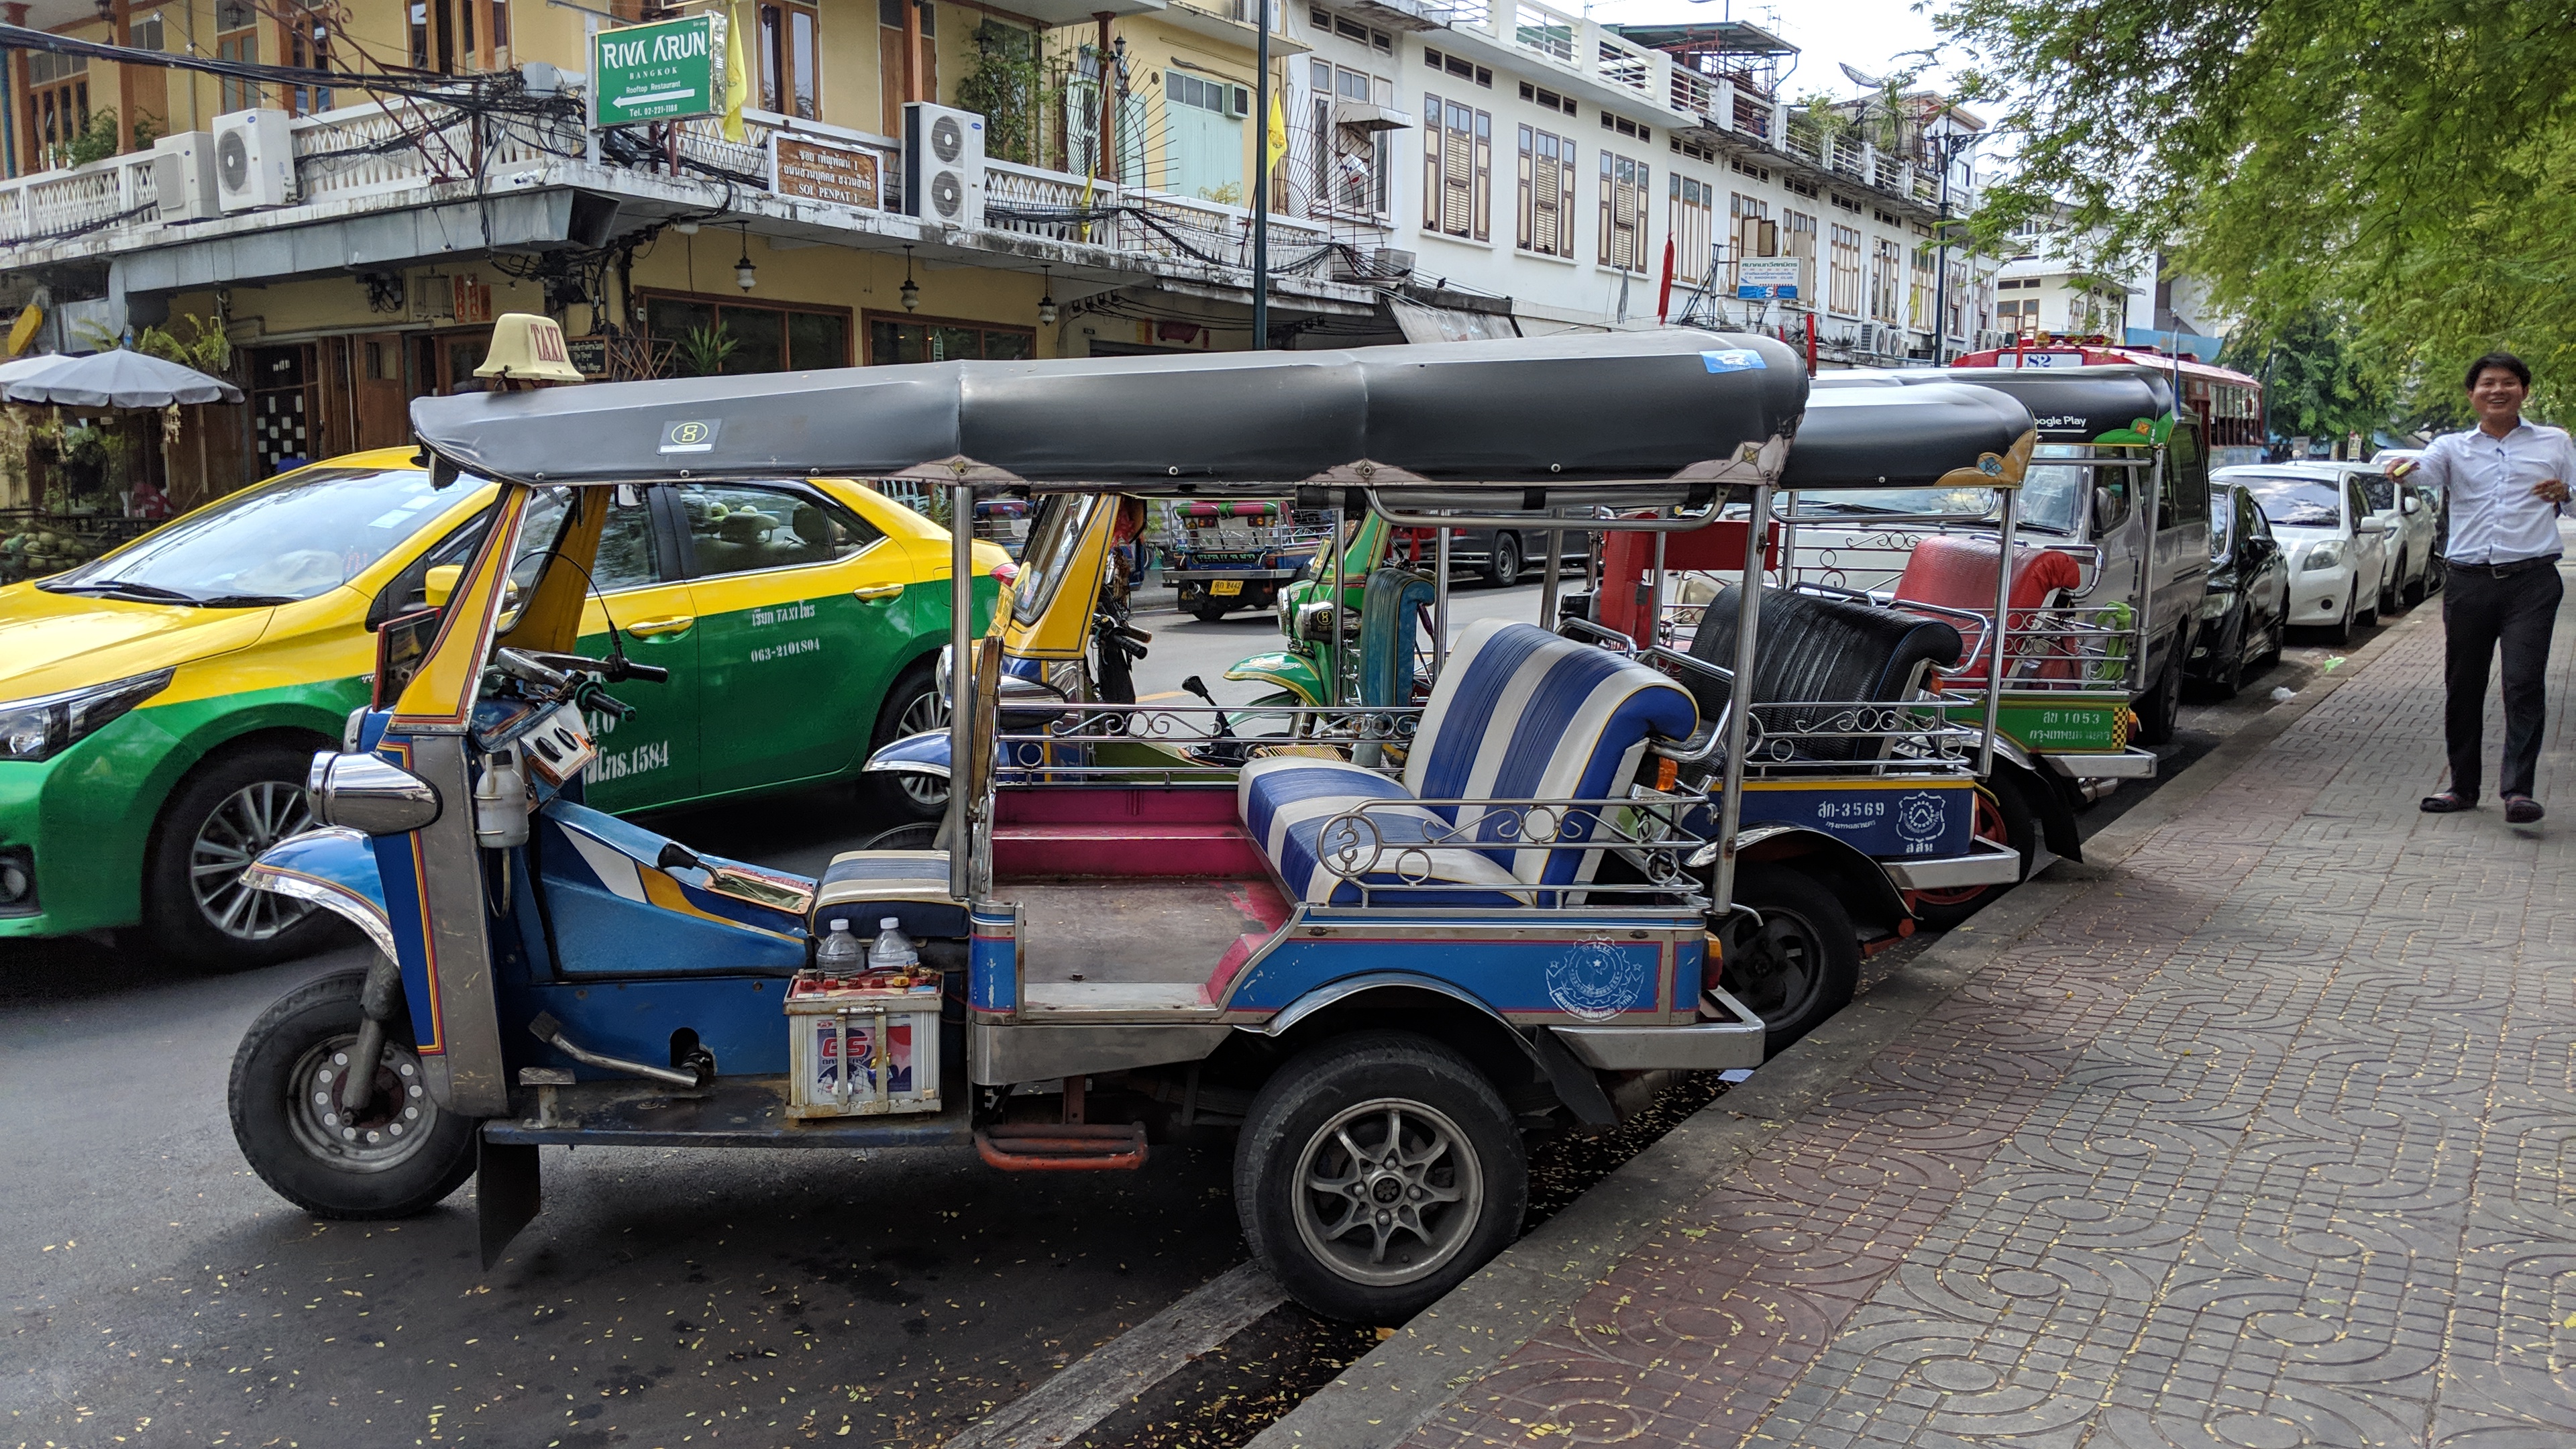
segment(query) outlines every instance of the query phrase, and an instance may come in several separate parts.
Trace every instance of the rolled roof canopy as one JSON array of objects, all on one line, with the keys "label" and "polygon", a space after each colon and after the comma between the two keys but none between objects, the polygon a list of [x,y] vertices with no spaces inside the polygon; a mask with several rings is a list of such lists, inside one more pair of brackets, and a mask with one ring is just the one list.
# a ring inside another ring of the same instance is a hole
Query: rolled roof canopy
[{"label": "rolled roof canopy", "polygon": [[1273,494],[1303,482],[1368,487],[1429,503],[1497,488],[1547,495],[1546,503],[1674,502],[1715,482],[1752,482],[1778,468],[1808,397],[1802,360],[1770,338],[1675,330],[1321,351],[1007,362],[971,361],[632,383],[417,399],[413,426],[429,449],[470,474],[530,483],[603,483],[825,476],[957,480],[1156,493]]},{"label": "rolled roof canopy", "polygon": [[[1984,455],[2012,460],[2015,446],[2033,427],[2032,415],[2018,400],[1999,391],[1950,383],[1919,386],[1826,386],[1812,394],[1779,488],[1806,491],[1840,488],[1949,485],[1961,481],[1948,476],[1962,467],[1973,467]],[[2010,476],[1992,475],[1990,485],[2017,486],[2021,472],[2018,460],[2008,469]]]},{"label": "rolled roof canopy", "polygon": [[1818,379],[1818,396],[1830,391],[1839,396],[1882,392],[1891,386],[1913,388],[1946,384],[1970,385],[2012,397],[2027,408],[2043,439],[2050,442],[2092,442],[2109,433],[2130,429],[2141,419],[2154,422],[2175,411],[2172,372],[2144,365],[2108,364],[2078,367],[2013,369],[1980,367],[1894,370],[1832,380]]}]

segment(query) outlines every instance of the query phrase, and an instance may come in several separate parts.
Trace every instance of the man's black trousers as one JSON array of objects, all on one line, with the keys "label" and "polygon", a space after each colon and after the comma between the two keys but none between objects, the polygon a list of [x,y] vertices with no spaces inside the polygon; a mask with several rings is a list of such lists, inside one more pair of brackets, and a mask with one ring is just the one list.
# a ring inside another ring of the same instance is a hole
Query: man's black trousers
[{"label": "man's black trousers", "polygon": [[2544,680],[2555,616],[2565,588],[2553,560],[2503,571],[2480,565],[2447,565],[2442,599],[2446,639],[2446,737],[2453,792],[2472,802],[2480,796],[2483,713],[2491,666],[2500,645],[2502,654],[2502,691],[2507,731],[2499,779],[2501,795],[2532,795],[2544,721]]}]

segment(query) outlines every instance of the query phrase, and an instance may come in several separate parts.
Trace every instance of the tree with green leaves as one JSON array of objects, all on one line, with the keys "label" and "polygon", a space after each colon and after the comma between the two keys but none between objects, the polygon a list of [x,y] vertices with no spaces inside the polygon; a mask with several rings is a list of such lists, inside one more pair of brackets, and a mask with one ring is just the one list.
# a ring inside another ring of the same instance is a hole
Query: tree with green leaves
[{"label": "tree with green leaves", "polygon": [[2346,318],[2326,311],[2309,311],[2268,333],[2238,332],[2219,359],[2220,364],[2266,379],[2265,408],[2270,430],[2275,436],[2338,439],[2357,433],[2368,439],[2389,425],[2392,397],[2384,373],[2365,364],[2362,341]]},{"label": "tree with green leaves", "polygon": [[2282,339],[2318,315],[2348,318],[2360,372],[2429,396],[2470,357],[2502,345],[2531,358],[2547,382],[2576,365],[2576,289],[2567,285],[2576,238],[2576,83],[2561,58],[2576,25],[2576,0],[1956,0],[1940,19],[1951,48],[1969,53],[1969,94],[2002,104],[2001,128],[2019,139],[2018,169],[1988,192],[1977,223],[1990,238],[2058,206],[2097,269],[2168,249],[2257,340]]}]

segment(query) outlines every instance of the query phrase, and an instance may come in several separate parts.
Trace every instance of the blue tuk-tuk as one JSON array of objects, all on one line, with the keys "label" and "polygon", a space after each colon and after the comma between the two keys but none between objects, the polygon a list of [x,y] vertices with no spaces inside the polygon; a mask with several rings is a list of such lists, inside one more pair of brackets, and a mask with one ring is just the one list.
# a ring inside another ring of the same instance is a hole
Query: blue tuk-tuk
[{"label": "blue tuk-tuk", "polygon": [[[948,488],[955,519],[992,491],[1042,500],[1008,619],[1103,557],[1039,548],[1047,506],[1116,495],[1211,499],[1290,492],[1399,519],[1610,506],[1655,508],[1675,531],[1705,524],[1730,497],[1764,509],[1807,398],[1799,360],[1772,340],[1676,332],[1325,352],[1066,362],[976,362],[502,392],[416,402],[412,420],[439,473],[501,482],[486,538],[443,608],[387,624],[375,699],[312,769],[319,829],[278,845],[244,878],[347,915],[382,957],[295,988],[248,1031],[232,1072],[232,1120],[247,1160],[281,1195],[325,1217],[418,1213],[476,1175],[486,1263],[539,1211],[539,1151],[549,1145],[861,1148],[971,1144],[997,1170],[1135,1169],[1165,1132],[1237,1127],[1236,1201],[1249,1246],[1298,1299],[1331,1316],[1396,1322],[1454,1286],[1518,1233],[1526,1196],[1523,1133],[1550,1125],[1615,1123],[1679,1071],[1757,1066],[1767,1027],[1727,989],[1727,972],[1767,950],[1760,916],[1735,902],[1738,807],[1752,712],[1703,717],[1693,691],[1650,663],[1527,623],[1481,622],[1452,648],[1425,703],[1323,709],[1299,736],[1153,770],[1061,750],[1222,733],[1220,710],[1049,697],[1043,678],[1004,690],[1004,634],[969,635],[970,534],[956,530],[950,808],[934,849],[845,853],[817,880],[708,855],[582,804],[585,719],[655,670],[573,653],[589,566],[614,489],[822,474],[917,479]],[[897,948],[886,921],[913,944],[862,964],[817,958],[836,934]],[[1990,413],[1960,409],[1968,454],[2010,444]],[[522,537],[538,493],[568,494],[552,537]],[[1720,760],[1697,787],[1679,770]]]}]

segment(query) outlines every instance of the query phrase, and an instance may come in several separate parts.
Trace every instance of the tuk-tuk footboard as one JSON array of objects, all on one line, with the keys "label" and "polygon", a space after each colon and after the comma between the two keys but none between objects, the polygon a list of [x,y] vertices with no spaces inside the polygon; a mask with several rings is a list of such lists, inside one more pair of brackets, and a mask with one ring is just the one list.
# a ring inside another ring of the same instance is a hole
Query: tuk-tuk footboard
[{"label": "tuk-tuk footboard", "polygon": [[790,1116],[790,1078],[786,1075],[721,1077],[707,1087],[692,1093],[646,1082],[602,1081],[517,1087],[512,1092],[513,1116],[487,1121],[482,1128],[484,1142],[507,1145],[572,1145],[666,1147],[811,1147],[845,1149],[883,1147],[938,1147],[970,1145],[973,1139],[968,1090],[961,1071],[950,1071],[942,1085],[947,1105],[940,1112],[821,1118],[800,1121]]}]

